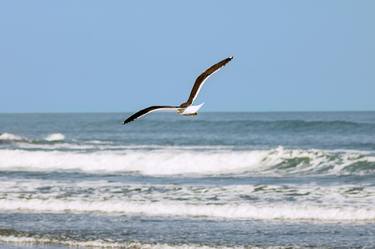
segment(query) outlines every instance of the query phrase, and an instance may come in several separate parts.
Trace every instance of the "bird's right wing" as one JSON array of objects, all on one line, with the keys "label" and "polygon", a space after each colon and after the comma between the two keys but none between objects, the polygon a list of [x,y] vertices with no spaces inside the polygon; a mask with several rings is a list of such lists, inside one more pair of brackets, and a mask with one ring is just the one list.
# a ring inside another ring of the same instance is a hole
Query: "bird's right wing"
[{"label": "bird's right wing", "polygon": [[176,110],[179,108],[176,106],[150,106],[150,107],[143,109],[130,116],[130,117],[125,120],[123,124],[126,124],[147,114],[155,111],[164,110]]}]

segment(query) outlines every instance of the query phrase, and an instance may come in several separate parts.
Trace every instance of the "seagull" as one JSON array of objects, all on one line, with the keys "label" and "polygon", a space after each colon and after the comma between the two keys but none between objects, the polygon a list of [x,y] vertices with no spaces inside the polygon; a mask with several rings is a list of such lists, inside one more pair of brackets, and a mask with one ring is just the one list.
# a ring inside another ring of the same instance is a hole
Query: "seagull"
[{"label": "seagull", "polygon": [[194,101],[197,97],[202,87],[205,82],[210,76],[218,71],[234,58],[231,56],[213,65],[207,69],[201,74],[197,77],[194,84],[188,99],[187,101],[177,106],[157,105],[148,107],[137,112],[132,115],[126,119],[123,123],[124,125],[146,115],[152,112],[157,111],[176,111],[178,114],[186,116],[197,115],[197,111],[202,107],[204,103],[197,106],[192,105]]}]

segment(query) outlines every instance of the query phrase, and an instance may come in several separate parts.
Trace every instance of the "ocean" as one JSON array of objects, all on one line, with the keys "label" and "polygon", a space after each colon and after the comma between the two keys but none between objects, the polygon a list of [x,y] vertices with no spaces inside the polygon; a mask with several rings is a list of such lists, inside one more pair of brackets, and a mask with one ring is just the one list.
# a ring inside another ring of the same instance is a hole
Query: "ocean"
[{"label": "ocean", "polygon": [[126,125],[121,124],[130,113],[48,114],[0,114],[0,248],[22,249],[29,248],[139,248],[284,248],[375,248],[375,112],[208,113],[203,112],[194,117],[184,117],[169,113],[154,113]]}]

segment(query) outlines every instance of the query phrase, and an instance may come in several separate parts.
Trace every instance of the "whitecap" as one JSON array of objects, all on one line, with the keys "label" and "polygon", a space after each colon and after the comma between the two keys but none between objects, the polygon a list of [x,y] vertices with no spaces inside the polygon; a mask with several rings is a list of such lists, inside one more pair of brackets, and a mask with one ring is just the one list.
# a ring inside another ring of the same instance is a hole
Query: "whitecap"
[{"label": "whitecap", "polygon": [[63,141],[65,138],[65,136],[63,134],[59,133],[52,133],[45,137],[45,140],[51,142]]},{"label": "whitecap", "polygon": [[[169,149],[153,151],[143,150],[99,151],[91,152],[69,151],[40,151],[12,150],[6,149],[0,150],[0,170],[10,170],[15,171],[19,170],[34,171],[81,171],[93,173],[124,172],[129,172],[153,176],[176,176],[180,175],[197,176],[232,174],[251,174],[276,176],[291,175],[324,174],[322,175],[369,174],[375,173],[373,167],[374,156],[369,154],[344,152],[340,153],[321,150],[290,150],[280,147],[275,149],[265,150],[233,151],[229,150],[211,151],[200,151]],[[369,163],[368,167],[360,166]]]},{"label": "whitecap", "polygon": [[10,133],[0,133],[0,140],[16,141],[21,141],[25,140],[25,138],[21,136]]}]

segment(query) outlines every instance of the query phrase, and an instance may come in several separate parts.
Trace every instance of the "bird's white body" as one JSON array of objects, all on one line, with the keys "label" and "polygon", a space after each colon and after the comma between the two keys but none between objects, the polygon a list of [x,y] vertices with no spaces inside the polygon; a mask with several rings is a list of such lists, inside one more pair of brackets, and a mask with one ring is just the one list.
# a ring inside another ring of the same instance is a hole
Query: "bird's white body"
[{"label": "bird's white body", "polygon": [[198,110],[205,104],[203,103],[199,105],[191,105],[184,109],[180,114],[183,115],[187,116],[192,115],[197,115]]}]

